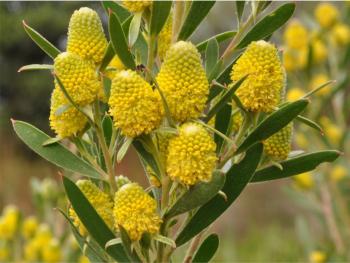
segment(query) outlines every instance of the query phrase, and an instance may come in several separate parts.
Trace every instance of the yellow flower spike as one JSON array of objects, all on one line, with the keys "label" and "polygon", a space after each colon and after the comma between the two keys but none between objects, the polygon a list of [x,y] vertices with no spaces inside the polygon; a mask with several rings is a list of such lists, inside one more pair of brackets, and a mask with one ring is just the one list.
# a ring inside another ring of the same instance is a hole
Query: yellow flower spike
[{"label": "yellow flower spike", "polygon": [[159,73],[157,77],[157,81],[166,98],[173,119],[179,122],[183,122],[192,118],[198,118],[204,109],[208,94],[209,94],[209,84],[203,67],[201,63],[200,53],[192,43],[183,41],[179,41],[171,46],[167,53]]},{"label": "yellow flower spike", "polygon": [[232,132],[236,133],[236,131],[237,133],[242,125],[243,121],[243,117],[240,111],[239,111],[234,114],[233,114],[231,118],[232,118]]},{"label": "yellow flower spike", "polygon": [[320,63],[324,62],[326,60],[328,52],[327,48],[324,43],[320,40],[318,39],[316,39],[312,41],[312,46],[313,62],[317,64]]},{"label": "yellow flower spike", "polygon": [[29,239],[33,237],[35,234],[38,228],[38,222],[36,217],[32,216],[30,216],[23,221],[22,226],[22,234],[25,239]]},{"label": "yellow flower spike", "polygon": [[121,129],[122,134],[132,138],[144,133],[149,133],[160,125],[164,112],[162,103],[158,91],[153,91],[151,85],[135,72],[130,70],[124,70],[119,72],[118,72],[112,82],[111,90],[111,94],[109,99],[110,111],[111,116],[113,117],[115,126]]},{"label": "yellow flower spike", "polygon": [[304,172],[306,173],[299,174],[293,177],[294,183],[297,188],[303,190],[309,190],[314,187],[315,182],[314,181],[313,176],[312,178],[312,173],[308,172]]},{"label": "yellow flower spike", "polygon": [[51,239],[42,249],[42,258],[44,262],[61,262],[62,260],[62,252],[57,239]]},{"label": "yellow flower spike", "polygon": [[288,71],[289,72],[297,70],[303,69],[306,67],[308,56],[308,48],[304,48],[300,50],[294,50],[287,48],[283,51],[283,64],[287,72]]},{"label": "yellow flower spike", "polygon": [[116,73],[122,70],[126,69],[126,68],[120,59],[117,55],[115,55],[108,65],[106,69],[106,73],[105,73],[108,78],[113,79],[115,77]]},{"label": "yellow flower spike", "polygon": [[122,0],[122,3],[125,8],[129,11],[135,13],[145,11],[143,10],[150,6],[152,5],[152,1],[150,0],[142,0],[138,1],[132,0]]},{"label": "yellow flower spike", "polygon": [[298,100],[299,99],[305,95],[305,93],[301,88],[297,87],[294,87],[290,89],[287,92],[287,101],[291,102],[294,101]]},{"label": "yellow flower spike", "polygon": [[176,180],[185,185],[193,185],[201,181],[210,181],[212,177],[212,173],[215,168],[217,158],[215,154],[216,145],[212,137],[204,127],[199,124],[193,123],[184,123],[179,129],[179,135],[174,137],[169,141],[167,162],[166,163],[166,170],[172,180]]},{"label": "yellow flower spike", "polygon": [[158,53],[161,60],[164,60],[166,53],[170,47],[172,38],[172,17],[170,14],[169,16],[166,23],[159,34],[158,39]]},{"label": "yellow flower spike", "polygon": [[322,263],[326,262],[327,257],[325,253],[323,251],[315,250],[316,251],[312,251],[309,256],[309,262],[312,263]]},{"label": "yellow flower spike", "polygon": [[14,238],[18,229],[20,213],[17,207],[12,205],[9,205],[4,208],[3,213],[3,214],[0,218],[0,239],[6,240],[10,240]]},{"label": "yellow flower spike", "polygon": [[71,18],[69,23],[67,43],[67,51],[74,53],[78,55],[84,59],[92,60],[96,63],[100,63],[103,57],[108,43],[103,31],[102,23],[98,15],[95,11],[91,9],[86,7],[82,7],[74,12]]},{"label": "yellow flower spike", "polygon": [[86,116],[73,106],[70,103],[66,98],[62,91],[56,87],[53,92],[51,96],[51,101],[50,116],[49,118],[50,122],[50,126],[60,138],[64,138],[74,136],[78,134],[79,132],[83,130],[87,123],[87,119]]},{"label": "yellow flower spike", "polygon": [[345,46],[349,44],[350,42],[350,28],[347,24],[339,23],[332,28],[332,30],[331,35],[336,44],[340,46]]},{"label": "yellow flower spike", "polygon": [[157,207],[156,201],[143,190],[143,188],[136,183],[131,183],[123,186],[116,192],[114,200],[115,203],[113,212],[117,229],[118,225],[120,225],[125,229],[132,241],[137,241],[141,239],[143,233],[147,233],[154,234],[158,233],[160,225],[162,221],[156,211]]},{"label": "yellow flower spike", "polygon": [[[112,210],[113,208],[113,202],[111,198],[105,193],[98,188],[95,184],[88,180],[78,180],[76,184],[94,208],[99,215],[112,230],[114,225],[113,214]],[[74,224],[79,230],[80,234],[85,235],[87,234],[87,231],[76,214],[72,206],[69,210],[69,214],[72,219]]]},{"label": "yellow flower spike", "polygon": [[[320,73],[315,75],[314,75],[311,80],[309,85],[309,89],[312,90],[317,88],[326,83],[326,82],[330,80],[328,76],[326,74]],[[316,94],[320,95],[318,96],[323,96],[328,95],[331,90],[331,86],[329,85],[319,90]]]},{"label": "yellow flower spike", "polygon": [[279,161],[287,159],[288,155],[291,150],[291,142],[293,125],[294,124],[290,123],[289,124],[263,142],[264,148],[264,152],[274,160]]},{"label": "yellow flower spike", "polygon": [[[72,99],[76,104],[84,106],[93,102],[97,98],[99,90],[101,89],[102,85],[100,81],[98,81],[98,76],[95,70],[93,65],[89,61],[81,59],[78,55],[68,52],[63,52],[56,57],[54,61],[54,71],[62,83],[65,88]],[[57,81],[55,81],[55,86],[59,88]]]},{"label": "yellow flower spike", "polygon": [[233,66],[231,74],[231,81],[237,81],[248,74],[248,76],[235,93],[240,99],[245,108],[250,111],[257,112],[270,112],[276,107],[280,100],[280,95],[285,83],[285,73],[280,61],[276,47],[265,41],[261,40],[256,42],[252,42]]},{"label": "yellow flower spike", "polygon": [[346,168],[344,166],[340,165],[335,165],[332,169],[330,173],[330,179],[334,182],[338,182],[340,181],[347,176],[348,172]]},{"label": "yellow flower spike", "polygon": [[316,8],[314,14],[316,19],[320,25],[321,27],[326,28],[326,29],[331,27],[337,20],[339,16],[338,10],[337,10],[335,6],[329,3],[320,3]]},{"label": "yellow flower spike", "polygon": [[308,36],[309,34],[307,29],[298,20],[292,20],[288,25],[283,35],[284,41],[289,48],[296,49],[300,49],[304,48],[308,46]]}]

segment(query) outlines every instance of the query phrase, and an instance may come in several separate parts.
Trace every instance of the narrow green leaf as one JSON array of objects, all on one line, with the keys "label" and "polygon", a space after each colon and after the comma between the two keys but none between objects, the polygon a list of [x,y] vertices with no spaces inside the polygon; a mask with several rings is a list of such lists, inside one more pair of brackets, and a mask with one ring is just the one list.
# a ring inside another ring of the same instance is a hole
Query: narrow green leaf
[{"label": "narrow green leaf", "polygon": [[215,171],[214,170],[212,180],[206,184],[205,182],[199,183],[192,187],[179,198],[178,200],[170,209],[165,215],[165,217],[170,218],[189,211],[198,207],[206,203],[215,196],[218,192],[223,186],[225,182],[225,176],[219,171]]},{"label": "narrow green leaf", "polygon": [[214,98],[220,94],[221,92],[225,90],[225,88],[220,86],[221,85],[216,85],[214,84],[210,89],[207,102],[208,103]]},{"label": "narrow green leaf", "polygon": [[115,238],[111,240],[106,243],[105,248],[109,248],[108,247],[113,245],[120,244],[122,243],[122,239],[118,237],[119,238]]},{"label": "narrow green leaf", "polygon": [[207,115],[204,119],[205,122],[207,122],[213,117],[214,117],[217,112],[222,109],[225,105],[226,104],[232,100],[232,97],[234,93],[240,86],[246,78],[248,76],[245,76],[239,80],[230,87],[220,99],[209,111]]},{"label": "narrow green leaf", "polygon": [[282,107],[278,110],[272,113],[253,130],[242,143],[238,148],[236,152],[237,154],[242,152],[248,148],[252,145],[256,143],[264,140],[268,138],[272,135],[277,132],[284,127],[301,113],[305,109],[309,102],[308,100],[302,99],[286,105]]},{"label": "narrow green leaf", "polygon": [[[65,176],[63,176],[63,184],[68,198],[73,208],[80,220],[88,231],[91,236],[98,244],[102,249],[105,249],[105,244],[110,240],[115,238],[115,236],[93,207],[73,181],[72,181]],[[118,261],[123,262],[129,262],[127,255],[125,253],[121,244],[117,244],[107,248],[106,251],[111,257]]]},{"label": "narrow green leaf", "polygon": [[32,64],[23,66],[19,69],[18,68],[18,72],[26,71],[31,70],[54,70],[53,65],[45,64]]},{"label": "narrow green leaf", "polygon": [[176,245],[175,241],[170,238],[167,237],[159,234],[155,234],[153,238],[159,242],[160,242],[167,245],[171,246],[172,248],[176,248]]},{"label": "narrow green leaf", "polygon": [[245,1],[236,1],[235,3],[236,7],[237,17],[238,22],[240,22],[242,16],[244,11]]},{"label": "narrow green leaf", "polygon": [[102,127],[105,140],[107,145],[109,146],[111,142],[111,139],[113,131],[113,123],[112,119],[109,115],[105,115],[102,121]]},{"label": "narrow green leaf", "polygon": [[322,134],[324,134],[322,127],[320,126],[315,122],[303,116],[299,115],[296,117],[296,121],[297,120],[301,122],[318,131]]},{"label": "narrow green leaf", "polygon": [[126,67],[134,70],[136,67],[133,57],[129,49],[125,35],[123,29],[119,20],[116,15],[112,13],[109,18],[109,33],[111,41],[112,44],[115,51],[115,52]]},{"label": "narrow green leaf", "polygon": [[24,20],[22,21],[24,28],[24,29],[26,32],[35,43],[49,56],[53,59],[59,54],[62,52],[58,49],[45,38],[43,36],[28,25],[26,24]]},{"label": "narrow green leaf", "polygon": [[107,47],[103,58],[99,69],[102,73],[104,71],[110,62],[113,58],[115,54],[115,52],[113,48],[113,46],[111,42],[109,42]]},{"label": "narrow green leaf", "polygon": [[246,47],[250,42],[259,40],[264,38],[270,35],[286,23],[293,14],[295,9],[295,3],[288,3],[281,6],[277,9],[272,12],[259,21],[243,38],[237,46],[238,50],[239,49]]},{"label": "narrow green leaf", "polygon": [[206,56],[205,65],[206,73],[207,77],[209,77],[215,66],[218,60],[219,56],[219,46],[217,40],[214,38],[208,42],[206,50]]},{"label": "narrow green leaf", "polygon": [[130,12],[123,7],[115,1],[102,1],[102,4],[108,15],[110,9],[119,19],[122,23],[130,16]]},{"label": "narrow green leaf", "polygon": [[320,164],[324,162],[332,162],[338,158],[341,152],[334,150],[328,150],[326,151],[322,151],[306,154],[300,155],[297,157],[284,161],[280,162],[280,164],[283,168],[283,171],[274,166],[270,166],[266,168],[257,171],[251,181],[252,182],[260,182],[272,180],[280,179],[292,176],[313,170]]},{"label": "narrow green leaf", "polygon": [[102,82],[103,86],[104,94],[107,99],[108,100],[110,96],[110,92],[111,88],[112,80],[106,76],[102,76]]},{"label": "narrow green leaf", "polygon": [[200,208],[194,215],[178,236],[176,240],[177,247],[178,246],[182,245],[191,239],[206,228],[216,220],[219,216],[225,212],[240,194],[251,179],[260,161],[263,149],[262,143],[258,143],[247,150],[244,158],[238,164],[234,164],[229,170],[226,175],[226,180],[222,191],[227,195],[227,200],[224,200],[220,194],[217,195],[207,203]]},{"label": "narrow green leaf", "polygon": [[215,1],[193,1],[187,15],[180,32],[178,38],[178,40],[187,40],[192,34],[207,15],[215,3]]},{"label": "narrow green leaf", "polygon": [[[227,104],[216,114],[215,123],[215,129],[224,134],[228,137],[228,132],[230,129],[231,118],[232,110],[232,105]],[[214,135],[214,140],[217,146],[216,151],[219,155],[223,147],[224,143],[224,139],[220,136],[217,134]]]},{"label": "narrow green leaf", "polygon": [[166,22],[170,12],[172,4],[172,1],[154,1],[152,5],[152,9],[150,27],[150,33],[153,35],[158,35]]},{"label": "narrow green leaf", "polygon": [[266,9],[272,2],[273,1],[259,1],[258,3],[257,12],[259,13]]},{"label": "narrow green leaf", "polygon": [[228,39],[233,38],[236,34],[238,32],[234,31],[227,31],[222,33],[221,33],[214,36],[208,39],[197,44],[196,46],[199,52],[200,52],[204,51],[207,47],[208,44],[210,40],[215,39],[216,39],[218,43],[220,43]]},{"label": "narrow green leaf", "polygon": [[75,155],[62,145],[59,143],[52,144],[48,146],[43,146],[44,142],[51,138],[46,134],[30,124],[22,121],[17,121],[13,120],[13,126],[16,133],[19,138],[31,149],[39,155],[48,161],[56,165],[69,171],[78,173],[92,178],[101,179],[99,174],[91,165]]},{"label": "narrow green leaf", "polygon": [[42,146],[46,146],[51,145],[57,143],[61,141],[61,138],[57,137],[53,137],[55,138],[50,138],[43,143]]},{"label": "narrow green leaf", "polygon": [[194,263],[199,263],[210,262],[211,258],[212,259],[216,252],[219,246],[219,238],[217,234],[211,234],[205,239],[197,251],[192,261]]},{"label": "narrow green leaf", "polygon": [[130,23],[129,30],[128,39],[128,43],[129,47],[132,47],[135,43],[139,35],[141,23],[142,17],[142,12],[138,12],[140,13],[135,13]]},{"label": "narrow green leaf", "polygon": [[120,148],[117,154],[117,162],[120,163],[126,154],[129,148],[133,141],[133,138],[130,138],[126,137],[124,142],[122,146]]},{"label": "narrow green leaf", "polygon": [[316,88],[312,90],[303,96],[302,98],[307,98],[314,94],[315,93],[319,91],[330,84],[332,84],[336,82],[335,80],[330,80]]},{"label": "narrow green leaf", "polygon": [[118,225],[119,230],[122,241],[122,245],[126,254],[128,255],[130,261],[133,262],[141,262],[141,261],[137,255],[133,250],[132,248],[132,244],[131,240],[126,231],[121,225]]}]

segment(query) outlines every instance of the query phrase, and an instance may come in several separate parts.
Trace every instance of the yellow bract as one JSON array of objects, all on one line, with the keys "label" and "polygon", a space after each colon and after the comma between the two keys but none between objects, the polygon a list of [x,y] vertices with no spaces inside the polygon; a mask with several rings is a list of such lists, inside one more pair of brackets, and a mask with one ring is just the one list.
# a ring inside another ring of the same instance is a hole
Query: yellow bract
[{"label": "yellow bract", "polygon": [[131,183],[123,186],[116,192],[114,200],[115,204],[113,212],[115,220],[116,228],[120,225],[126,230],[129,236],[132,241],[137,241],[141,239],[143,233],[147,233],[154,234],[158,232],[161,223],[161,219],[156,211],[157,207],[156,201],[143,190],[142,187],[135,183]]},{"label": "yellow bract", "polygon": [[212,137],[202,125],[194,123],[184,123],[179,129],[179,135],[174,137],[169,141],[168,152],[166,167],[167,172],[172,180],[176,180],[186,185],[193,185],[201,181],[210,181],[212,177],[212,173],[215,167],[217,158],[215,154],[216,145]]},{"label": "yellow bract", "polygon": [[84,59],[92,60],[96,63],[100,63],[102,59],[106,49],[108,43],[104,34],[102,24],[100,19],[98,15],[95,11],[91,9],[86,7],[82,7],[74,12],[71,18],[69,23],[67,45],[67,51],[74,53],[78,55]]},{"label": "yellow bract", "polygon": [[331,4],[327,3],[321,3],[316,7],[314,15],[316,19],[320,25],[320,26],[324,28],[328,28],[330,27],[337,21],[339,14],[335,6]]},{"label": "yellow bract", "polygon": [[140,12],[147,8],[148,7],[152,4],[152,1],[150,0],[142,0],[138,1],[128,0],[123,0],[122,2],[124,7],[129,11],[135,13]]},{"label": "yellow bract", "polygon": [[166,54],[164,62],[157,77],[157,81],[166,98],[172,117],[179,122],[183,122],[191,118],[198,118],[204,109],[209,91],[209,84],[204,70],[201,63],[200,55],[196,48],[191,42],[179,41],[170,47]]},{"label": "yellow bract", "polygon": [[280,100],[281,91],[285,84],[285,73],[278,56],[277,50],[275,46],[262,40],[257,42],[253,42],[248,46],[246,50],[233,66],[231,76],[232,81],[237,81],[247,75],[247,77],[238,89],[236,93],[247,110],[255,112],[270,112],[276,107]]},{"label": "yellow bract", "polygon": [[135,72],[130,70],[125,70],[117,73],[112,82],[111,93],[109,100],[110,109],[110,113],[113,117],[115,126],[120,129],[123,134],[129,137],[135,137],[143,133],[148,133],[159,126],[162,119],[164,110],[162,104],[158,91],[153,91],[151,85]]}]

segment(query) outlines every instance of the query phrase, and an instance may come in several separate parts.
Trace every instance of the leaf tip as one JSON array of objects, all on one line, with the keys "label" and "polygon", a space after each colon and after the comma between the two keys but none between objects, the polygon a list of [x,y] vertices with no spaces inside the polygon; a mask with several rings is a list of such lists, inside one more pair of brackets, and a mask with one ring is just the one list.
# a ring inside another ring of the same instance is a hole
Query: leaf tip
[{"label": "leaf tip", "polygon": [[10,120],[13,126],[14,126],[16,122],[17,121],[12,118],[10,118]]},{"label": "leaf tip", "polygon": [[26,24],[25,20],[22,20],[22,23],[24,27],[28,27],[27,22]]}]

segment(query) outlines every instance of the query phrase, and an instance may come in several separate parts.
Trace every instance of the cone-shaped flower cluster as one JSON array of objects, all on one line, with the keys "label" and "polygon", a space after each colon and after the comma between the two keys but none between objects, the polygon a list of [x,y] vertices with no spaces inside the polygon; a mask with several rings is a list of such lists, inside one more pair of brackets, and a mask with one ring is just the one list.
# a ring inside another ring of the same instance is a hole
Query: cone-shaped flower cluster
[{"label": "cone-shaped flower cluster", "polygon": [[100,63],[102,59],[107,46],[107,41],[103,31],[102,23],[98,15],[95,11],[91,9],[86,7],[82,7],[74,12],[70,20],[69,24],[67,44],[67,51],[77,54],[84,59],[92,60],[96,63]]},{"label": "cone-shaped flower cluster", "polygon": [[166,53],[170,47],[172,38],[172,16],[169,16],[166,23],[162,29],[158,37],[158,54],[161,60],[164,60]]},{"label": "cone-shaped flower cluster", "polygon": [[179,41],[170,47],[166,54],[164,62],[157,77],[157,81],[166,98],[172,116],[176,121],[183,122],[191,118],[195,118],[199,117],[204,109],[209,91],[209,84],[204,70],[201,63],[200,55],[195,46],[189,42]]},{"label": "cone-shaped flower cluster", "polygon": [[162,222],[160,216],[156,212],[157,205],[155,200],[144,191],[142,187],[135,183],[131,183],[123,186],[116,192],[114,201],[115,205],[113,211],[114,216],[116,225],[116,229],[120,225],[126,230],[129,236],[132,241],[137,241],[141,239],[143,233],[148,233],[153,234],[158,233],[161,222]]},{"label": "cone-shaped flower cluster", "polygon": [[293,20],[293,21],[289,23],[284,33],[283,38],[284,36],[284,41],[287,45],[289,47],[293,49],[301,49],[307,46],[308,44],[308,34],[309,34],[306,28],[297,20]]},{"label": "cone-shaped flower cluster", "polygon": [[238,132],[240,128],[242,125],[243,121],[243,117],[240,111],[236,112],[232,115],[232,132]]},{"label": "cone-shaped flower cluster", "polygon": [[215,154],[216,145],[212,137],[202,125],[194,123],[185,123],[180,127],[178,136],[176,136],[169,141],[168,152],[166,167],[167,172],[172,179],[180,182],[186,185],[193,185],[200,181],[211,181],[212,173],[215,167],[217,158]]},{"label": "cone-shaped flower cluster", "polygon": [[280,100],[280,94],[285,82],[285,73],[278,56],[277,50],[275,46],[262,40],[251,43],[246,50],[238,60],[232,69],[231,76],[232,81],[237,81],[248,74],[248,76],[238,89],[236,93],[247,110],[255,112],[258,111],[269,112],[277,105]]},{"label": "cone-shaped flower cluster", "polygon": [[152,1],[150,0],[141,0],[137,1],[131,0],[123,0],[122,2],[124,7],[129,11],[135,13],[140,12],[147,8],[148,7],[152,4]]},{"label": "cone-shaped flower cluster", "polygon": [[278,161],[284,160],[287,159],[288,155],[291,150],[291,143],[293,126],[291,122],[289,124],[263,142],[264,148],[265,153],[272,159]]},{"label": "cone-shaped flower cluster", "polygon": [[112,82],[110,100],[109,98],[110,112],[114,119],[115,126],[120,129],[123,134],[129,137],[135,137],[143,133],[148,133],[160,125],[163,113],[162,103],[159,94],[155,91],[153,91],[151,85],[135,72],[130,70],[123,70],[125,71],[118,72]]},{"label": "cone-shaped flower cluster", "polygon": [[328,28],[332,26],[337,20],[339,16],[339,15],[338,11],[334,5],[327,3],[320,3],[315,10],[315,17],[320,25],[320,26],[324,28]]},{"label": "cone-shaped flower cluster", "polygon": [[[112,230],[114,226],[113,211],[113,202],[109,196],[105,193],[100,190],[95,184],[88,180],[77,180],[77,185],[82,192],[100,216]],[[74,225],[78,228],[80,233],[84,235],[87,233],[85,228],[76,214],[72,207],[69,211],[70,216],[73,220]]]}]

